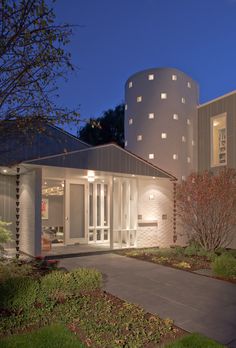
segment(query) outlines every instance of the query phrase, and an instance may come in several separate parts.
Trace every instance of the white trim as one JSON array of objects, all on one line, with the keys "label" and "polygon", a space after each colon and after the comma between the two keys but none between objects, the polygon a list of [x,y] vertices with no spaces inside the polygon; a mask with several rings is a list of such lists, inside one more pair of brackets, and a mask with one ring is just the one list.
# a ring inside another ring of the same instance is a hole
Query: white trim
[{"label": "white trim", "polygon": [[204,103],[197,106],[198,109],[212,103],[227,97],[232,95],[235,94],[236,94],[236,90],[235,90],[233,91],[232,91],[228,93],[216,98]]}]

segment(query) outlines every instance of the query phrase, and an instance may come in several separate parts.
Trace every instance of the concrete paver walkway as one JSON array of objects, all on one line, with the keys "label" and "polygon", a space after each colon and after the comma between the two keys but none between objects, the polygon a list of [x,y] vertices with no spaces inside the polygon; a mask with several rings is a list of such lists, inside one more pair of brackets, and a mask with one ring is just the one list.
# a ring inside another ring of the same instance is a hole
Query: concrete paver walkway
[{"label": "concrete paver walkway", "polygon": [[78,267],[92,267],[98,269],[103,273],[105,280],[104,286],[105,290],[117,296],[130,302],[138,304],[151,313],[155,313],[164,318],[170,318],[174,320],[176,325],[188,331],[201,333],[232,348],[236,348],[236,285],[222,281],[183,271],[121,256],[110,253],[110,254],[88,256],[65,259],[61,260],[61,266],[71,269]]}]

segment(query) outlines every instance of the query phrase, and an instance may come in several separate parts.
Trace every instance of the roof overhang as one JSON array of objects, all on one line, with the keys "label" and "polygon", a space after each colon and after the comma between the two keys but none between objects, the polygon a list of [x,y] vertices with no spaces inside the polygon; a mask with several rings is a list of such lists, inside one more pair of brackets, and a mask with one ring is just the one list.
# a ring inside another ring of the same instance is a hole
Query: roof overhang
[{"label": "roof overhang", "polygon": [[47,166],[65,168],[82,169],[107,172],[136,175],[166,178],[172,180],[177,180],[176,177],[139,157],[115,144],[107,144],[88,148],[58,155],[50,156],[25,162],[23,163],[41,166]]}]

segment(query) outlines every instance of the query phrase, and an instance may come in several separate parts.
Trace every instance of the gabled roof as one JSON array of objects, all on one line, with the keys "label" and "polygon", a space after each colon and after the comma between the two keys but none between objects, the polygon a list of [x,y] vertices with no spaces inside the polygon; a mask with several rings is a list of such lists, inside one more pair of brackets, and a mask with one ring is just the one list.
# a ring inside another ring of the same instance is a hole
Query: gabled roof
[{"label": "gabled roof", "polygon": [[105,145],[97,146],[58,155],[41,158],[36,160],[28,161],[26,163],[44,166],[48,166],[68,168],[93,170],[107,172],[131,174],[146,176],[153,176],[163,178],[168,178],[172,180],[177,180],[174,176],[148,162],[115,144],[107,144]]},{"label": "gabled roof", "polygon": [[19,130],[16,123],[13,121],[7,121],[1,128],[0,143],[0,166],[11,166],[29,160],[62,153],[67,152],[84,149],[89,147],[89,145],[67,132],[53,125],[46,123],[45,124],[42,131],[37,131],[37,126],[32,134],[31,130]]}]

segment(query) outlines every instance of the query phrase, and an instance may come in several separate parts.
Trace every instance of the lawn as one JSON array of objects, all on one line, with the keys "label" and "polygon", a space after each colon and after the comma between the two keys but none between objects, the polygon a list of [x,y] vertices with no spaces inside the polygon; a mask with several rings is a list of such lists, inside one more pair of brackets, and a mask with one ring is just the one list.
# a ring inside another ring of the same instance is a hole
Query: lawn
[{"label": "lawn", "polygon": [[150,262],[193,272],[204,269],[211,270],[212,276],[233,282],[236,282],[236,250],[231,250],[221,249],[214,251],[206,251],[202,248],[191,245],[184,248],[178,246],[171,248],[160,248],[156,247],[150,248],[133,249],[118,251],[119,254]]},{"label": "lawn", "polygon": [[45,327],[33,332],[28,333],[19,335],[15,335],[1,340],[0,343],[0,348],[51,348],[83,348],[85,347],[74,334],[70,332],[67,328],[62,325],[52,325],[54,326]]}]

